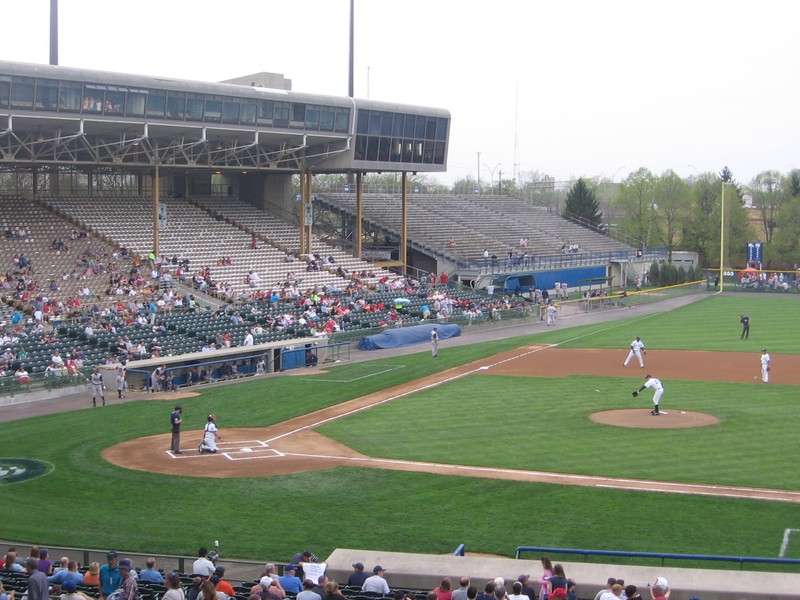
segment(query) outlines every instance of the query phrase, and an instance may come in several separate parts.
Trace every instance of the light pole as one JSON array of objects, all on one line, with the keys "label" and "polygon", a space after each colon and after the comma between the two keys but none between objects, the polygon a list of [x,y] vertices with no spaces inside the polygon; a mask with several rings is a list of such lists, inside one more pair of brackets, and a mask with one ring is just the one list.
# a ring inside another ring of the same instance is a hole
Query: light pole
[{"label": "light pole", "polygon": [[491,177],[490,184],[490,190],[493,190],[494,174],[501,165],[498,162],[493,168],[488,166],[487,164],[486,168],[490,173]]},{"label": "light pole", "polygon": [[477,160],[478,166],[477,175],[477,179],[478,195],[482,195],[481,185],[480,180],[480,170],[481,166],[480,161],[480,151],[478,151],[477,154]]},{"label": "light pole", "polygon": [[724,255],[724,229],[725,221],[724,217],[725,213],[725,192],[726,182],[722,179],[721,186],[722,184],[721,197],[721,204],[720,243],[720,264],[719,285],[720,283],[719,291],[722,292],[724,288],[724,273],[723,269]]}]

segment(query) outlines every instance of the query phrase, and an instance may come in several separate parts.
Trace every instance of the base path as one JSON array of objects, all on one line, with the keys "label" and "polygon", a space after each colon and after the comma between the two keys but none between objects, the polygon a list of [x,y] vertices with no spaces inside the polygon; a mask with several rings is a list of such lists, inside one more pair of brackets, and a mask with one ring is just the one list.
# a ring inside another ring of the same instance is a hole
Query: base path
[{"label": "base path", "polygon": [[[527,346],[343,403],[264,428],[222,428],[218,454],[199,454],[198,447],[202,434],[201,430],[182,433],[182,455],[170,453],[170,433],[131,440],[106,449],[102,454],[105,459],[124,468],[178,475],[219,478],[238,477],[260,477],[345,466],[351,466],[523,481],[662,492],[772,500],[800,503],[800,492],[727,486],[711,486],[485,467],[375,458],[363,455],[312,430],[320,425],[465,376],[484,373],[529,376],[562,376],[572,374],[638,377],[647,372],[665,379],[716,380],[751,382],[753,356],[731,353],[654,351],[647,354],[647,371],[637,365],[621,366],[627,353],[619,350],[573,350],[542,346]],[[657,417],[650,416],[647,409],[601,412],[586,417],[614,425],[635,427],[638,419],[641,427],[698,427],[716,422],[713,415],[677,412]],[[800,355],[775,357],[785,374],[776,382],[800,384]],[[615,421],[608,413],[620,413]]]}]

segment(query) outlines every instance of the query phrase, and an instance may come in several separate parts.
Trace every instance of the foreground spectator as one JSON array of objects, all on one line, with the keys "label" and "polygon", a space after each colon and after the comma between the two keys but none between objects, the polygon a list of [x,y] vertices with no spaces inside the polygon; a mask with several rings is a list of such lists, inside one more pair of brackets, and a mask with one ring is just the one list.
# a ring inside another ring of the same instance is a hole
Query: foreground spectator
[{"label": "foreground spectator", "polygon": [[120,587],[122,579],[118,564],[118,553],[110,550],[107,554],[107,563],[100,568],[99,573],[99,578],[101,595],[101,599],[106,597]]},{"label": "foreground spectator", "polygon": [[470,578],[466,576],[460,578],[459,585],[460,585],[459,589],[453,591],[452,596],[452,600],[467,600],[468,596],[468,589],[470,585]]},{"label": "foreground spectator", "polygon": [[362,562],[357,562],[352,564],[353,571],[350,575],[348,579],[347,585],[350,587],[356,587],[361,588],[368,577],[368,574],[364,572],[364,566]]},{"label": "foreground spectator", "polygon": [[25,570],[28,574],[28,581],[27,596],[28,600],[49,600],[49,589],[47,577],[44,573],[38,570],[38,558],[30,557],[25,560]]},{"label": "foreground spectator", "polygon": [[156,563],[155,558],[151,557],[146,560],[146,568],[142,570],[139,575],[139,580],[143,582],[153,583],[163,585],[164,583],[164,577],[155,567]]},{"label": "foreground spectator", "polygon": [[377,564],[373,569],[373,575],[367,578],[362,586],[362,592],[368,592],[379,593],[385,595],[390,595],[390,589],[384,577],[385,571],[383,567]]},{"label": "foreground spectator", "polygon": [[180,576],[176,572],[172,572],[167,575],[165,584],[168,589],[166,593],[162,596],[162,600],[185,600],[185,596],[182,588]]},{"label": "foreground spectator", "polygon": [[88,569],[84,574],[83,579],[83,585],[90,587],[100,587],[100,580],[99,576],[100,566],[99,562],[96,561],[91,563]]},{"label": "foreground spectator", "polygon": [[122,579],[121,583],[121,587],[124,593],[125,600],[138,600],[138,584],[136,580],[132,575],[132,562],[128,559],[123,559],[119,561],[119,571]]}]

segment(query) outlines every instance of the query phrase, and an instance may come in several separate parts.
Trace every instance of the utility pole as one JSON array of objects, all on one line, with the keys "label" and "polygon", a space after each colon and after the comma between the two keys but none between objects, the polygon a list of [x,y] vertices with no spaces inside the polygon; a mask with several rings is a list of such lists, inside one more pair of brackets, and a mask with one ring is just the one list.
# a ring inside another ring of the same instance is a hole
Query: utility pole
[{"label": "utility pole", "polygon": [[478,169],[477,173],[477,177],[478,195],[482,195],[481,185],[480,180],[480,154],[481,154],[478,150],[477,155]]},{"label": "utility pole", "polygon": [[498,184],[498,195],[502,195],[502,170],[499,171]]}]

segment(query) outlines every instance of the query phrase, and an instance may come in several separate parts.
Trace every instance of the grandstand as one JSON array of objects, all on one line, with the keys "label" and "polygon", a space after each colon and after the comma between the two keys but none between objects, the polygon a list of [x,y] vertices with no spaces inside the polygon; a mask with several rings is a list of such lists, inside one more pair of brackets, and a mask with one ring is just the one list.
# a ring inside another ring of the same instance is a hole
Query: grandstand
[{"label": "grandstand", "polygon": [[[479,260],[485,248],[502,259],[510,252],[516,255],[526,252],[531,257],[540,258],[560,253],[565,244],[577,244],[581,257],[605,261],[610,256],[635,256],[635,249],[603,234],[597,233],[515,198],[504,196],[459,196],[414,194],[408,205],[408,233],[410,242],[422,252],[457,265]],[[362,215],[365,222],[379,230],[384,230],[399,238],[401,229],[401,198],[395,195],[365,194],[362,198]],[[342,193],[327,193],[318,197],[319,202],[331,211],[344,214],[353,219],[356,212],[356,195]],[[524,248],[518,243],[522,239],[528,239],[528,246]]]}]

